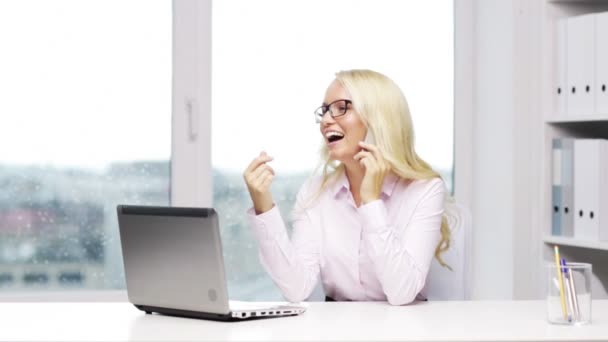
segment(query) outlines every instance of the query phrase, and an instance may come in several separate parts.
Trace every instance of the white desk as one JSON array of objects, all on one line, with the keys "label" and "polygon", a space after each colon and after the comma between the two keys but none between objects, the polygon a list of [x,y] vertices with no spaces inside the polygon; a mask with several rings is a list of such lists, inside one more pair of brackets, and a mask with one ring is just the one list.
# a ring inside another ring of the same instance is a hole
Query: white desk
[{"label": "white desk", "polygon": [[208,321],[159,315],[147,315],[127,303],[0,303],[0,340],[17,340],[107,341],[143,340],[150,341],[233,340],[309,340],[349,340],[370,341],[374,340],[471,341],[531,341],[608,340],[608,300],[593,301],[592,324],[578,327],[556,326],[545,322],[545,301],[481,301],[459,302],[429,302],[393,308],[386,303],[363,302],[357,303],[309,303],[308,311],[301,316],[230,323]]}]

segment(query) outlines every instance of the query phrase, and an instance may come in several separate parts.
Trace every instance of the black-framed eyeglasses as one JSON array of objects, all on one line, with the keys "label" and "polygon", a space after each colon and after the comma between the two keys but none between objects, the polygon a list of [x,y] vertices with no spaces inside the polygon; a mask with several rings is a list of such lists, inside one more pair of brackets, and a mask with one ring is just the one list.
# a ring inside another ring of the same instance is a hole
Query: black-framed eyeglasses
[{"label": "black-framed eyeglasses", "polygon": [[340,99],[330,103],[326,105],[322,105],[314,111],[316,123],[320,123],[324,115],[329,111],[332,118],[335,118],[346,114],[348,110],[352,104],[351,100],[344,99]]}]

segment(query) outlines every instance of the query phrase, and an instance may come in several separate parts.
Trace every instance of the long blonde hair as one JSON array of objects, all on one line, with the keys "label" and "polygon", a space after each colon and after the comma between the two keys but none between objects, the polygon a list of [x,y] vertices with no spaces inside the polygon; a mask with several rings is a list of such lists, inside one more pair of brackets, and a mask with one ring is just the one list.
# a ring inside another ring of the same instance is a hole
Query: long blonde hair
[{"label": "long blonde hair", "polygon": [[[412,120],[407,102],[399,87],[388,77],[380,73],[369,70],[347,70],[336,73],[336,78],[346,89],[350,93],[355,110],[375,138],[375,143],[382,152],[385,159],[389,164],[392,172],[404,179],[423,180],[441,177],[432,167],[417,155],[414,148],[414,136]],[[344,165],[329,159],[329,153],[327,147],[324,143],[321,151],[322,165],[322,178],[319,193],[344,171]],[[441,225],[441,239],[435,250],[435,257],[441,265],[451,269],[441,258],[441,254],[450,248],[450,231],[447,215],[443,213]]]}]

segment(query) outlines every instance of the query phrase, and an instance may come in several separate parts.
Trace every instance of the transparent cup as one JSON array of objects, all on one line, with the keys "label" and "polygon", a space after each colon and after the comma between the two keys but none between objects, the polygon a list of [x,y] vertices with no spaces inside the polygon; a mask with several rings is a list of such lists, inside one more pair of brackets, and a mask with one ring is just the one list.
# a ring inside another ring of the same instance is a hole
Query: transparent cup
[{"label": "transparent cup", "polygon": [[547,319],[551,324],[576,325],[589,324],[591,321],[591,283],[592,265],[588,263],[569,263],[562,265],[558,268],[555,263],[548,263],[546,267],[547,275]]}]

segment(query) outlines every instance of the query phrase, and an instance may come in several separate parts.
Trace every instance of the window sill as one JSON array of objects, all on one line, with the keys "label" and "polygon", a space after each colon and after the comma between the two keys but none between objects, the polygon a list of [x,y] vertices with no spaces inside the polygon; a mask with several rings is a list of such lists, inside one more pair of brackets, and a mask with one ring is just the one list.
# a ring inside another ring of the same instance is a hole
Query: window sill
[{"label": "window sill", "polygon": [[128,299],[126,290],[109,290],[87,291],[78,291],[46,291],[10,292],[0,293],[0,302],[127,302]]}]

